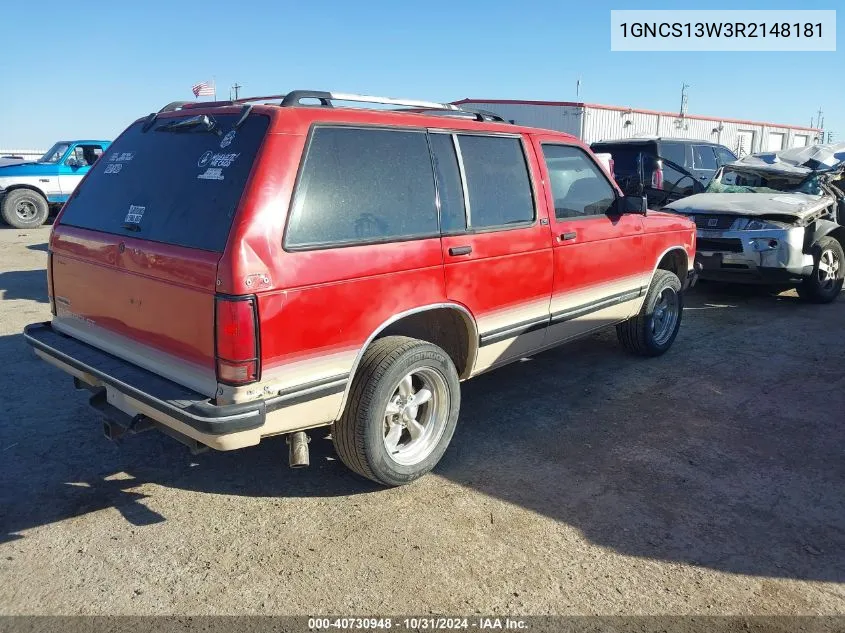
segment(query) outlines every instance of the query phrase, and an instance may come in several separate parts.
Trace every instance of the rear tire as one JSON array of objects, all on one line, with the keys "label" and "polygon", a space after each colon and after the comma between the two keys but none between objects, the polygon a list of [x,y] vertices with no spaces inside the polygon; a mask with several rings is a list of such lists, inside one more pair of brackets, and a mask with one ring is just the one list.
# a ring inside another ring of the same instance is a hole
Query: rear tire
[{"label": "rear tire", "polygon": [[36,228],[42,225],[47,221],[49,214],[49,206],[47,201],[39,192],[28,189],[17,189],[10,192],[4,197],[2,205],[2,216],[6,223],[17,229],[27,229]]},{"label": "rear tire", "polygon": [[819,239],[811,248],[814,261],[813,271],[810,277],[804,279],[803,283],[796,288],[799,295],[802,299],[808,302],[823,304],[830,303],[838,297],[843,285],[843,275],[845,275],[845,255],[841,244],[834,237],[826,236]]},{"label": "rear tire", "polygon": [[616,326],[617,336],[622,346],[629,352],[637,355],[654,357],[663,354],[670,348],[676,337],[680,327],[683,311],[683,298],[681,282],[675,274],[668,270],[658,269],[655,274],[639,313],[635,316]]},{"label": "rear tire", "polygon": [[409,483],[430,471],[442,457],[454,433],[460,406],[460,390],[458,374],[450,357],[440,347],[424,341],[401,336],[390,336],[374,341],[366,351],[354,378],[345,409],[341,417],[332,427],[332,436],[336,452],[345,465],[360,475],[387,486],[396,486]]}]

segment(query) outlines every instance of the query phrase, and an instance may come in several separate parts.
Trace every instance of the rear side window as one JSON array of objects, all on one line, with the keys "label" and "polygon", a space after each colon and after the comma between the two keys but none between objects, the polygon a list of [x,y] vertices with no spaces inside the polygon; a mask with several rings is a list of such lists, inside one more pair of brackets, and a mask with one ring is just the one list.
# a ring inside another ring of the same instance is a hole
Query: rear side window
[{"label": "rear side window", "polygon": [[288,224],[285,245],[293,249],[435,236],[439,232],[431,161],[425,132],[368,128],[316,127],[313,132],[301,173]]},{"label": "rear side window", "polygon": [[501,227],[513,224],[531,222],[535,218],[531,184],[521,142],[519,138],[458,135],[467,185],[470,211],[470,227],[475,228]]},{"label": "rear side window", "polygon": [[211,130],[204,122],[194,125],[199,117],[160,118],[147,132],[142,132],[142,122],[135,123],[112,145],[91,169],[88,177],[66,204],[61,224],[163,243],[218,252],[224,249],[234,215],[242,195],[255,158],[268,128],[269,117],[250,115],[236,131],[232,129],[239,115],[214,115],[215,128]]},{"label": "rear side window", "polygon": [[542,149],[548,172],[554,202],[556,219],[563,220],[604,214],[608,212],[615,202],[616,194],[600,167],[579,148],[571,146],[543,144]]}]

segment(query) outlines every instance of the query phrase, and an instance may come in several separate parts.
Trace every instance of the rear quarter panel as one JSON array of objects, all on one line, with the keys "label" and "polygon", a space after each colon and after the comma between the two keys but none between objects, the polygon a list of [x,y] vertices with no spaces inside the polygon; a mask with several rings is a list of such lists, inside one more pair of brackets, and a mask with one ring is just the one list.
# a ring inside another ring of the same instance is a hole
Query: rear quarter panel
[{"label": "rear quarter panel", "polygon": [[261,343],[262,382],[267,393],[349,373],[365,340],[390,318],[403,312],[446,300],[440,238],[289,252],[282,248],[286,220],[311,122],[295,110],[277,117],[259,153],[218,270],[218,291],[235,295],[257,294]]}]

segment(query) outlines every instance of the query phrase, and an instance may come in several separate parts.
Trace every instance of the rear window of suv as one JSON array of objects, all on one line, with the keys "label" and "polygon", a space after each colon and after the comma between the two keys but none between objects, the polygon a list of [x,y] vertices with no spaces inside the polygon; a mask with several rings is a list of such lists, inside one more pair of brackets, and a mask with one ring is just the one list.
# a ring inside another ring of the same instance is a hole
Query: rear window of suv
[{"label": "rear window of suv", "polygon": [[[143,122],[137,122],[127,129],[94,166],[85,181],[66,204],[60,224],[163,243],[217,252],[224,249],[235,212],[242,195],[255,158],[268,128],[269,117],[251,114],[236,131],[232,128],[241,115],[208,115],[216,124],[211,132],[204,123],[192,125],[195,115],[157,120],[146,132],[142,132]],[[184,127],[173,127],[173,122],[185,123]]]}]

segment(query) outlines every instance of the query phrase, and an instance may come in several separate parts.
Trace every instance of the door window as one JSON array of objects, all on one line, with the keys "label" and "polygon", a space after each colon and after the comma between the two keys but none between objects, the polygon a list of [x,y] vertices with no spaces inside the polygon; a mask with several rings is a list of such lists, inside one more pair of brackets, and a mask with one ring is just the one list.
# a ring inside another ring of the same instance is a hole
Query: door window
[{"label": "door window", "polygon": [[520,138],[467,135],[457,135],[467,186],[469,205],[469,226],[474,229],[500,227],[533,222],[535,215],[531,183]]},{"label": "door window", "polygon": [[99,145],[89,145],[76,145],[68,159],[75,159],[77,167],[90,167],[96,162],[103,153],[103,148]]},{"label": "door window", "polygon": [[562,220],[606,214],[615,202],[616,194],[600,167],[581,149],[573,146],[543,144],[543,153],[549,177],[554,202],[556,219]]},{"label": "door window", "polygon": [[693,145],[693,168],[695,169],[716,170],[718,166],[716,160],[715,154],[712,146],[702,145]]}]

